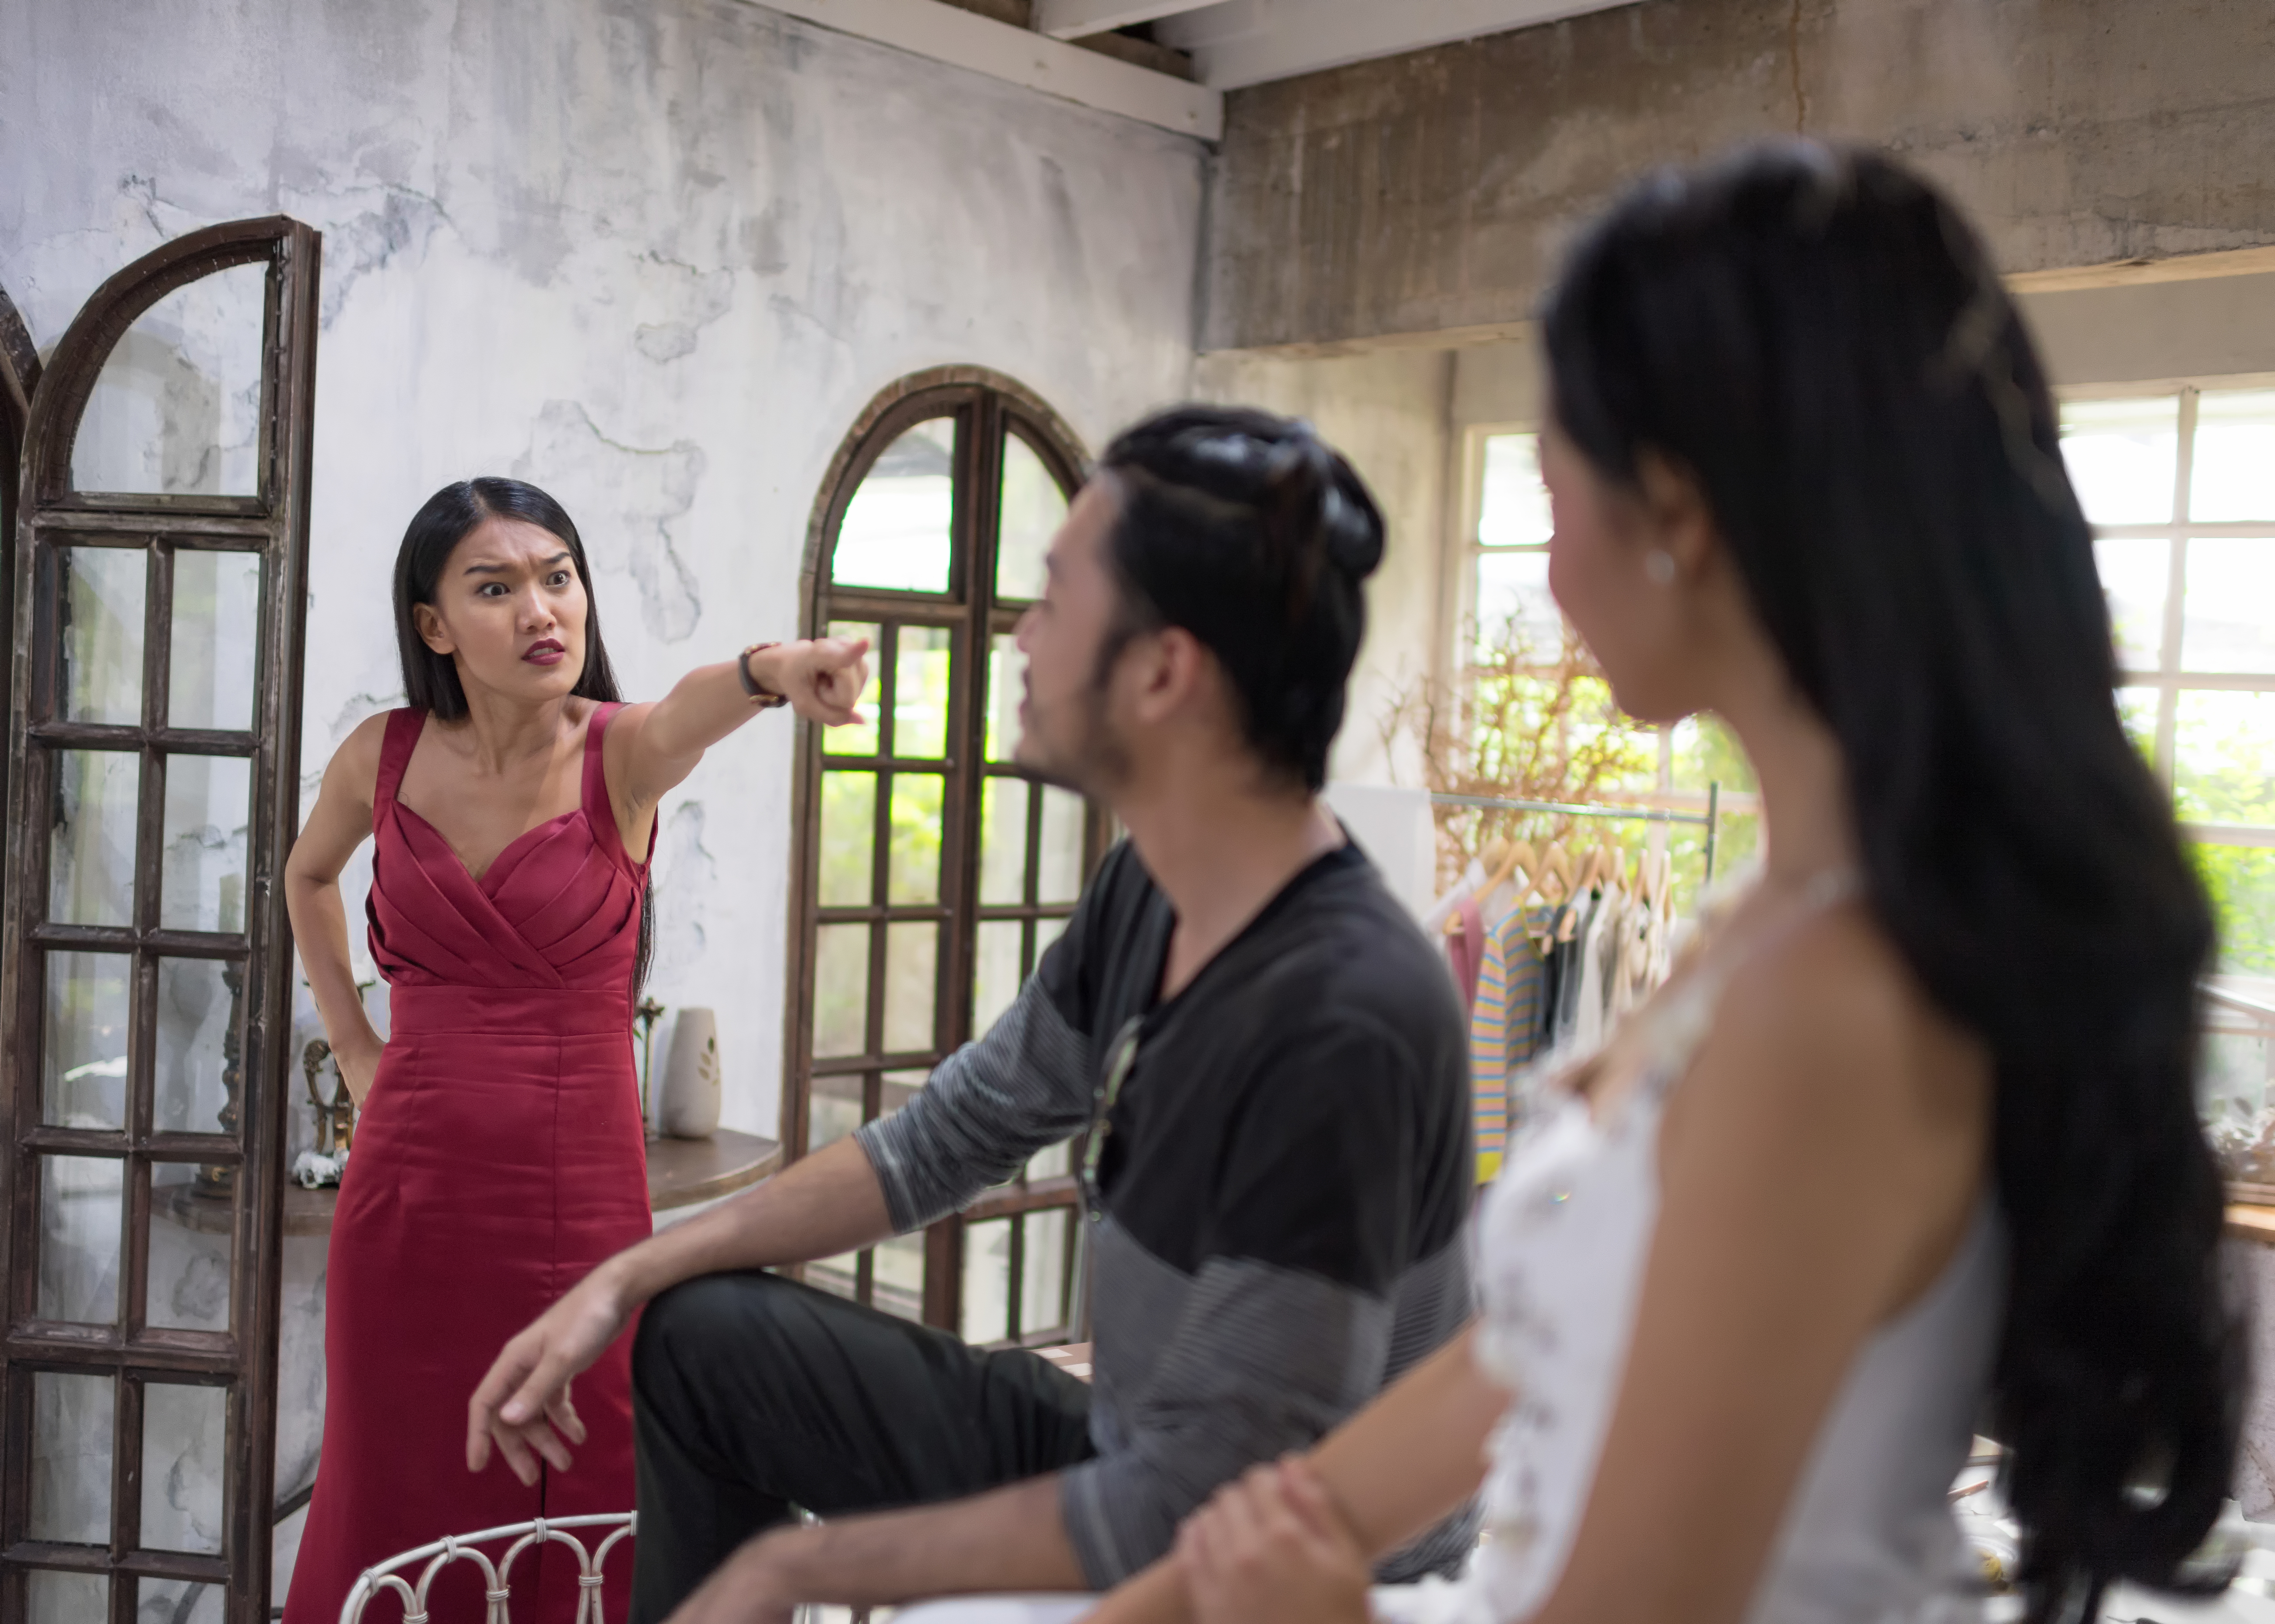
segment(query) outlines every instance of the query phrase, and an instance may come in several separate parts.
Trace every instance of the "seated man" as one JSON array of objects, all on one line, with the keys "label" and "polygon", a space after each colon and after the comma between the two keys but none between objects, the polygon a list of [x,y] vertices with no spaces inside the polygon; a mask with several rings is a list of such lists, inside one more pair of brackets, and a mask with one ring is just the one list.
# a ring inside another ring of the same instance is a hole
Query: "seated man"
[{"label": "seated man", "polygon": [[[869,1605],[941,1594],[1107,1588],[1164,1553],[1181,1518],[1247,1465],[1311,1443],[1460,1329],[1471,1311],[1464,1223],[1471,1182],[1464,1029],[1452,981],[1433,949],[1317,799],[1364,626],[1363,583],[1384,548],[1379,513],[1354,472],[1304,426],[1251,412],[1185,407],[1146,421],[1113,444],[1051,547],[1046,596],[1023,620],[1022,765],[1102,799],[1128,830],[1015,1004],[982,1039],[947,1059],[908,1107],[803,1160],[762,1187],[610,1259],[507,1347],[470,1403],[469,1464],[480,1470],[495,1440],[518,1474],[567,1469],[578,1433],[569,1385],[646,1303],[633,1350],[639,1506],[634,1620],[783,1620],[804,1601]],[[1021,1349],[990,1351],[760,1271],[849,1251],[933,1222],[1087,1127],[1084,1167],[1095,1389]],[[1390,1560],[1390,1578],[1457,1568],[1470,1530],[1458,1518]],[[794,1506],[828,1521],[792,1527]]]}]

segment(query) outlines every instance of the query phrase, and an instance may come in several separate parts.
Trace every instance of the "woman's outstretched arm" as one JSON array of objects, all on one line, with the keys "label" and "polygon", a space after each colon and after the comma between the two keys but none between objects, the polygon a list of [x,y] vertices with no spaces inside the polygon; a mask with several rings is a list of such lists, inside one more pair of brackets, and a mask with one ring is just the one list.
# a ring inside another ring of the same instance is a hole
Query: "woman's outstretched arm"
[{"label": "woman's outstretched arm", "polygon": [[[1475,1493],[1485,1472],[1485,1441],[1510,1397],[1479,1370],[1474,1356],[1474,1326],[1410,1371],[1320,1443],[1305,1459],[1348,1530],[1369,1560],[1396,1549],[1441,1520]],[[1186,1624],[1195,1614],[1179,1560],[1172,1554],[1116,1590],[1090,1618],[1089,1624]]]},{"label": "woman's outstretched arm", "polygon": [[336,882],[357,848],[370,835],[380,753],[388,718],[382,714],[366,719],[344,741],[326,768],[316,804],[295,840],[284,869],[286,900],[295,942],[344,1082],[359,1107],[369,1092],[383,1044],[362,1007],[351,965],[344,905]]},{"label": "woman's outstretched arm", "polygon": [[[743,684],[740,657],[689,671],[661,701],[628,706],[610,724],[602,744],[607,777],[620,827],[630,842],[666,793],[684,780],[711,746],[749,721],[760,709]],[[750,674],[765,691],[783,696],[800,716],[825,725],[843,725],[858,719],[856,706],[868,680],[867,640],[828,638],[775,645],[748,655]]]}]

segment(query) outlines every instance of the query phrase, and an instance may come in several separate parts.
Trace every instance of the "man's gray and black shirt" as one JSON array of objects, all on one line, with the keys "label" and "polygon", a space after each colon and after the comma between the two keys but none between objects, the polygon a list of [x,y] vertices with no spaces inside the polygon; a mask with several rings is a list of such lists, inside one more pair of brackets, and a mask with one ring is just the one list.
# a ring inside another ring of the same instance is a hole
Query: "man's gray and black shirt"
[{"label": "man's gray and black shirt", "polygon": [[[1112,1111],[1099,1174],[1103,1210],[1090,1213],[1094,1459],[1064,1472],[1061,1503],[1066,1529],[1091,1583],[1109,1587],[1166,1552],[1180,1520],[1246,1466],[1311,1444],[1457,1332],[1472,1308],[1465,1224],[1473,1184],[1465,1023],[1446,967],[1357,849],[1348,845],[1308,866],[1174,999],[1157,998],[1175,917],[1128,844],[1113,850],[1017,1001],[983,1039],[950,1056],[907,1108],[859,1130],[898,1231],[921,1228],[1012,1175],[1033,1152],[1084,1129],[1110,1051],[1129,1020],[1140,1020],[1138,1054]],[[1380,1571],[1393,1581],[1458,1568],[1474,1530],[1463,1514],[1391,1558]]]}]

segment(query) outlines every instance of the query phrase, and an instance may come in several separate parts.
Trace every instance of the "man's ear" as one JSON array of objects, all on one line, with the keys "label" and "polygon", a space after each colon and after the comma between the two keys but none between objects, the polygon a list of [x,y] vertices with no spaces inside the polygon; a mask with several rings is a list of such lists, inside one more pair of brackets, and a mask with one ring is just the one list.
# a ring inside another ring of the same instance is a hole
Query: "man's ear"
[{"label": "man's ear", "polygon": [[1148,721],[1163,719],[1187,706],[1216,679],[1215,661],[1209,650],[1188,629],[1168,625],[1132,642],[1132,651],[1145,646],[1138,670],[1137,698],[1140,715]]},{"label": "man's ear", "polygon": [[421,603],[413,606],[414,623],[422,639],[433,652],[446,657],[455,653],[455,644],[449,635],[439,615],[431,605]]}]

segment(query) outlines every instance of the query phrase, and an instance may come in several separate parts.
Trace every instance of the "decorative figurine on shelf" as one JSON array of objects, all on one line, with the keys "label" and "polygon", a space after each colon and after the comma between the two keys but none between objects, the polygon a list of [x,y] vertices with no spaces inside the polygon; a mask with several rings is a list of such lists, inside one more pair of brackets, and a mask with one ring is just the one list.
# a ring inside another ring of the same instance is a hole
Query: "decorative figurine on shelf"
[{"label": "decorative figurine on shelf", "polygon": [[641,1117],[646,1137],[652,1139],[658,1137],[656,1120],[651,1110],[651,1081],[653,1075],[652,1041],[654,1026],[666,1008],[651,995],[645,998],[635,1008],[634,1016],[641,1036],[641,1062],[639,1069],[639,1099]]},{"label": "decorative figurine on shelf", "polygon": [[355,1109],[353,1099],[334,1067],[335,1083],[331,1099],[327,1100],[318,1088],[317,1075],[332,1053],[327,1040],[314,1038],[303,1049],[302,1064],[308,1094],[314,1111],[317,1136],[315,1148],[301,1152],[291,1167],[291,1176],[305,1188],[314,1189],[338,1184],[348,1159],[348,1147],[353,1133]]},{"label": "decorative figurine on shelf", "polygon": [[357,1114],[353,1098],[339,1077],[336,1064],[333,1069],[335,1083],[329,1101],[319,1089],[318,1076],[325,1062],[332,1058],[332,1051],[325,1039],[312,1039],[303,1050],[302,1062],[308,1094],[315,1114],[317,1130],[317,1151],[321,1155],[344,1154],[351,1144]]},{"label": "decorative figurine on shelf", "polygon": [[721,1107],[721,1081],[714,1011],[705,1008],[683,1008],[676,1023],[657,1115],[662,1133],[672,1137],[699,1139],[711,1137],[717,1129]]}]

